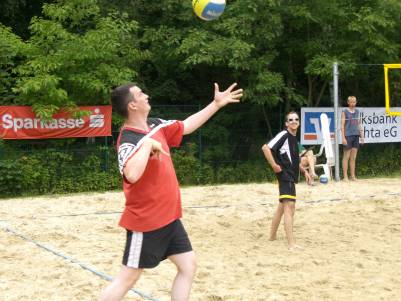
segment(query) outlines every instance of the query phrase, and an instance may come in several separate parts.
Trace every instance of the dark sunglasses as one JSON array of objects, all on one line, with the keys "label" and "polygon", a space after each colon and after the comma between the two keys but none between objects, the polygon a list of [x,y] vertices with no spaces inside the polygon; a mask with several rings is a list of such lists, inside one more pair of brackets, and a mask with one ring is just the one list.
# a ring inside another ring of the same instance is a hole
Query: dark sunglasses
[{"label": "dark sunglasses", "polygon": [[289,119],[287,120],[288,122],[299,121],[299,118],[294,118],[296,119]]}]

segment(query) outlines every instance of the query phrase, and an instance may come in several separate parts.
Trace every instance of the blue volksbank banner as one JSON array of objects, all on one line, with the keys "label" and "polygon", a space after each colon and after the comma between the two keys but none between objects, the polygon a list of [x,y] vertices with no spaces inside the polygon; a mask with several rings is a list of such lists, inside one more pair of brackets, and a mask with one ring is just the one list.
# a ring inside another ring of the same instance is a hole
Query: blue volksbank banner
[{"label": "blue volksbank banner", "polygon": [[[386,115],[385,107],[371,107],[369,108],[357,108],[360,113],[360,123],[363,129],[365,143],[378,143],[401,142],[401,116],[390,116]],[[301,144],[306,145],[312,145],[321,144],[322,141],[320,131],[321,127],[320,120],[320,115],[325,112],[328,116],[331,136],[334,140],[334,130],[335,126],[334,119],[334,108],[301,108]],[[342,144],[341,125],[341,113],[345,108],[338,108],[338,133],[339,143]],[[392,108],[393,111],[401,111],[401,108]]]}]

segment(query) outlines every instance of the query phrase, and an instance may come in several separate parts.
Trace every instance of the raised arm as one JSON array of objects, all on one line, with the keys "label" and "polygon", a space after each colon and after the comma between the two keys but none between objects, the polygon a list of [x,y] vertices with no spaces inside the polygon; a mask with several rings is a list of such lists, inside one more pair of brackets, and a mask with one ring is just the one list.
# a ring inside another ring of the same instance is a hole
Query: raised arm
[{"label": "raised arm", "polygon": [[200,111],[190,116],[184,120],[184,130],[183,134],[186,135],[192,133],[200,127],[221,108],[230,103],[238,103],[243,94],[242,95],[243,90],[241,89],[234,90],[236,83],[232,84],[227,90],[220,92],[219,87],[217,83],[215,83],[214,100],[210,104]]}]

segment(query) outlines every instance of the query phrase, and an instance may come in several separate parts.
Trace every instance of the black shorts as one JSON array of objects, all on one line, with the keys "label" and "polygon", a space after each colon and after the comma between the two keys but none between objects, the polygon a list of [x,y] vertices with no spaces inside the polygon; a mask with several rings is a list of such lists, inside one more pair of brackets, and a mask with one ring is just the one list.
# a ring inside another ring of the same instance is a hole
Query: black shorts
[{"label": "black shorts", "polygon": [[157,266],[163,260],[172,255],[188,252],[193,250],[186,231],[185,230],[180,220],[175,220],[175,221],[157,230],[146,232],[136,232],[127,230],[127,239],[122,264],[128,267],[137,268],[152,268]]},{"label": "black shorts", "polygon": [[285,200],[294,201],[296,201],[296,194],[295,183],[290,181],[283,181],[279,180],[279,201],[281,202]]},{"label": "black shorts", "polygon": [[347,144],[345,145],[343,145],[345,149],[350,150],[348,149],[356,148],[354,149],[359,149],[359,135],[354,135],[350,136],[346,136]]}]

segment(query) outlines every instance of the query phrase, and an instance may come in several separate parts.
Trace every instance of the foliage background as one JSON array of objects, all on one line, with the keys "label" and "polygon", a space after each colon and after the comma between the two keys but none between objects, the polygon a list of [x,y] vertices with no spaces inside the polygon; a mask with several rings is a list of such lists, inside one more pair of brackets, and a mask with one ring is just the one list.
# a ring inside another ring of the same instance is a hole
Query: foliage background
[{"label": "foliage background", "polygon": [[[294,0],[228,0],[226,10],[218,21],[206,22],[199,19],[192,12],[191,1],[173,0],[150,1],[138,0],[69,0],[51,1],[3,0],[0,5],[0,105],[32,105],[37,115],[45,119],[64,106],[74,111],[78,105],[107,104],[110,91],[113,87],[134,80],[152,96],[153,116],[182,119],[208,104],[213,96],[213,81],[223,88],[236,81],[246,91],[241,104],[226,108],[210,120],[199,133],[186,138],[184,147],[173,154],[181,184],[229,183],[273,180],[273,176],[263,160],[259,147],[282,128],[284,113],[291,109],[299,110],[303,106],[331,106],[331,84],[332,62],[340,62],[340,99],[344,105],[347,95],[356,95],[361,106],[383,106],[383,74],[381,63],[395,63],[400,61],[401,4],[400,0]],[[120,188],[120,179],[117,171],[112,137],[106,141],[102,139],[89,139],[34,141],[0,141],[0,162],[2,170],[0,194],[52,193],[91,190],[104,190]],[[396,145],[364,146],[359,159],[359,175],[366,176],[399,172],[400,152]],[[114,116],[114,130],[118,131],[121,120]],[[394,97],[393,106],[401,106],[400,97]],[[394,84],[400,83],[400,74],[394,74]]]}]

